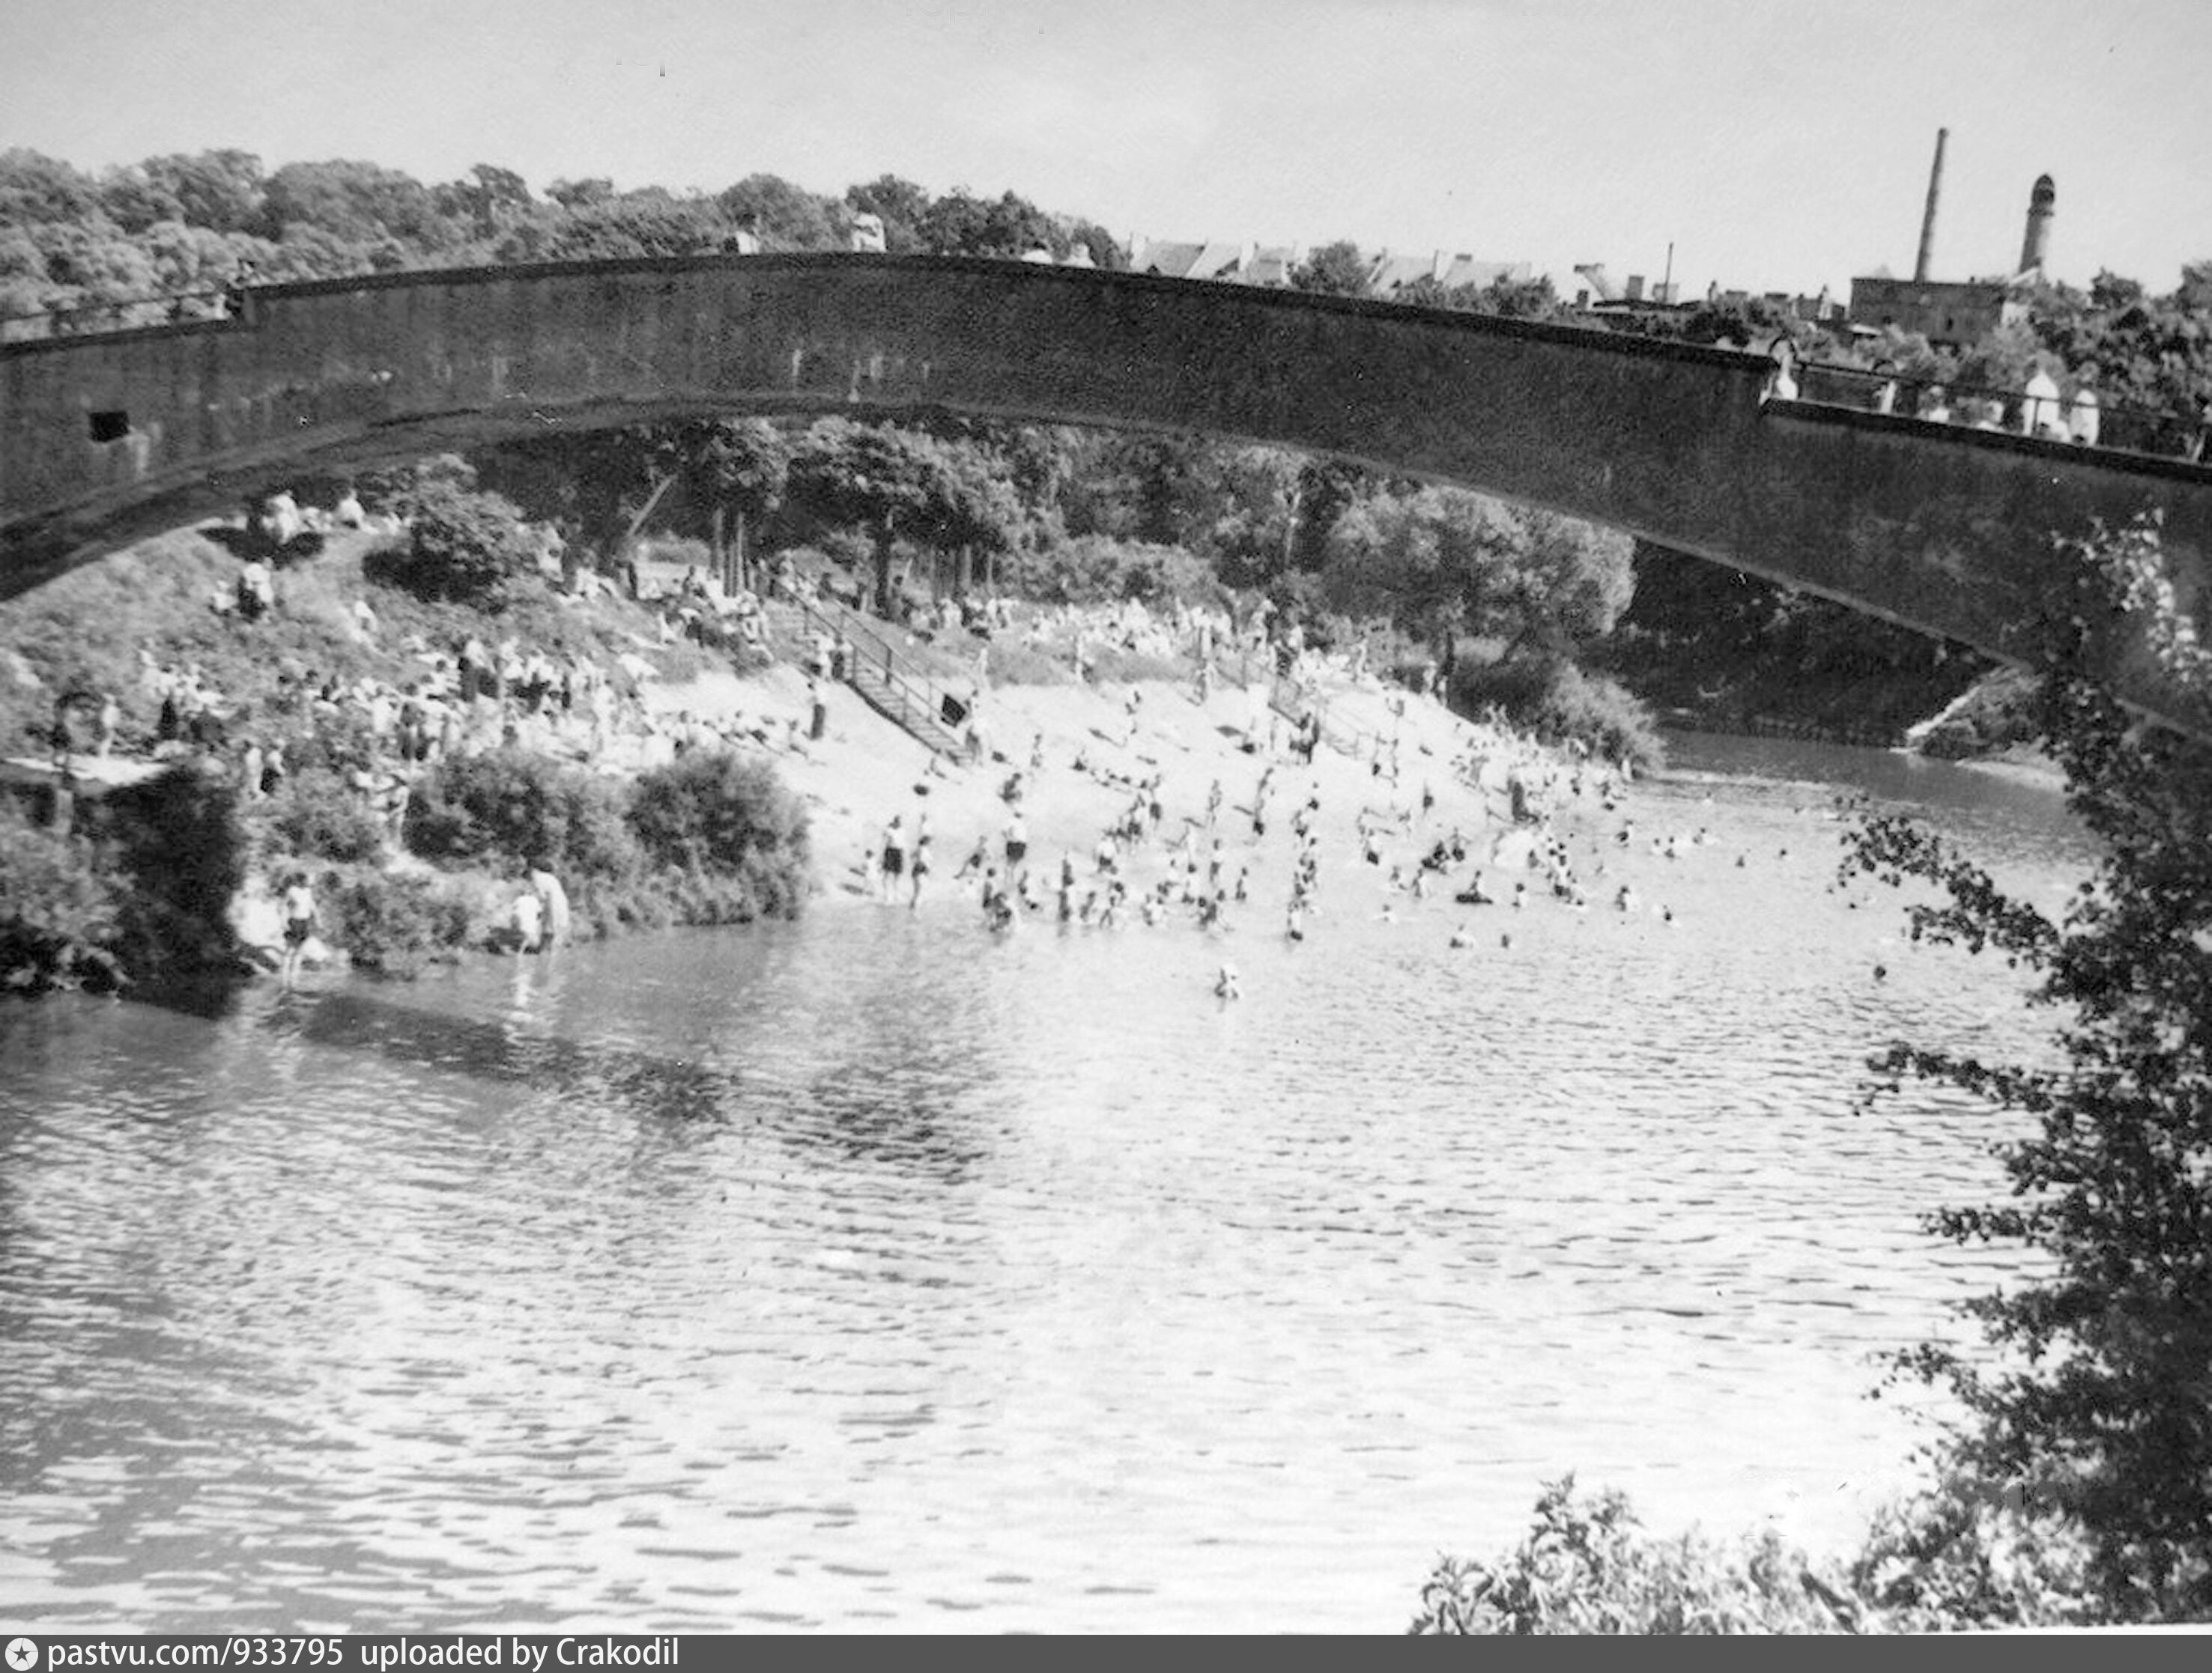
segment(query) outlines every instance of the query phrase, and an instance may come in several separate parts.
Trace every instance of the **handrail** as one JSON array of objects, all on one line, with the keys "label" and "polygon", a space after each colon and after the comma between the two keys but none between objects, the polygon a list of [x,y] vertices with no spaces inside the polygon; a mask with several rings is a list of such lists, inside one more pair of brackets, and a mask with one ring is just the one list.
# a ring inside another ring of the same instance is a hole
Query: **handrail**
[{"label": "handrail", "polygon": [[[58,328],[58,322],[88,316],[106,316],[134,308],[163,306],[173,322],[179,305],[187,301],[212,298],[224,304],[223,312],[210,318],[236,318],[235,303],[244,294],[239,287],[233,285],[75,302],[69,305],[0,315],[0,328],[27,322],[42,322],[49,324],[51,336],[90,335],[94,332]],[[129,324],[119,324],[109,329],[129,330]]]},{"label": "handrail", "polygon": [[[2093,386],[2082,382],[2056,397],[2030,397],[2026,390],[1962,382],[1928,374],[1907,374],[1890,367],[1870,367],[1826,361],[1800,361],[1795,369],[1800,400],[1815,404],[1844,406],[1905,418],[1929,419],[1928,392],[1939,391],[1948,411],[1942,421],[1964,424],[1965,403],[1995,403],[2002,409],[2001,427],[2008,433],[2038,433],[2023,421],[2031,405],[2048,405],[2051,428],[2063,433],[2072,421],[2074,397]],[[2098,391],[2091,438],[2079,444],[2102,452],[2132,452],[2165,457],[2198,458],[2204,448],[2208,416],[2108,398]],[[1890,404],[1881,404],[1887,391]]]},{"label": "handrail", "polygon": [[1286,718],[1296,720],[1309,708],[1319,718],[1322,740],[1351,760],[1361,759],[1370,741],[1379,749],[1382,741],[1381,734],[1343,724],[1336,719],[1328,700],[1304,690],[1288,675],[1273,675],[1269,706]]},{"label": "handrail", "polygon": [[840,616],[831,617],[818,601],[800,597],[795,599],[803,616],[819,627],[844,638],[856,652],[866,645],[869,653],[865,661],[858,654],[848,658],[846,681],[864,696],[869,695],[858,676],[864,665],[878,675],[884,698],[896,700],[898,713],[892,717],[902,728],[932,747],[951,752],[954,747],[952,733],[941,718],[944,693],[934,680],[908,663],[882,635],[843,604],[836,605]]}]

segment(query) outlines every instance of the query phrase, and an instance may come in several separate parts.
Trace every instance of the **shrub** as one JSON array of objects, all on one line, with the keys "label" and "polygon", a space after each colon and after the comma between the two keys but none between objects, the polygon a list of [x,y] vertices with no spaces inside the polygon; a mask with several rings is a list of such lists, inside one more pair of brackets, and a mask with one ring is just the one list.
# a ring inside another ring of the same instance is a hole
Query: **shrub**
[{"label": "shrub", "polygon": [[127,979],[108,949],[117,934],[122,896],[117,878],[101,866],[92,845],[82,838],[65,836],[28,818],[14,795],[0,794],[0,991],[28,994],[56,987],[85,985],[106,991]]},{"label": "shrub", "polygon": [[1474,712],[1495,706],[1509,718],[1551,745],[1577,741],[1608,760],[1629,759],[1640,771],[1656,767],[1664,761],[1664,748],[1649,710],[1626,689],[1608,678],[1587,674],[1570,663],[1528,657],[1474,668],[1462,661],[1452,685],[1455,707]]},{"label": "shrub", "polygon": [[407,518],[430,498],[442,492],[465,493],[474,489],[479,476],[475,466],[459,455],[448,453],[426,457],[398,465],[372,469],[359,474],[354,480],[356,492],[365,508],[373,512],[391,512]]},{"label": "shrub", "polygon": [[1177,603],[1224,606],[1231,594],[1218,579],[1211,562],[1181,548],[1093,534],[1079,536],[1048,548],[1010,554],[1001,566],[1014,590],[1028,597],[1066,603],[1108,603],[1135,598],[1162,609]]},{"label": "shrub", "polygon": [[1701,1634],[1832,1631],[1856,1621],[1853,1601],[1809,1573],[1803,1560],[1770,1531],[1732,1547],[1717,1546],[1695,1534],[1659,1539],[1641,1534],[1626,1498],[1613,1491],[1578,1497],[1571,1476],[1544,1487],[1528,1537],[1494,1564],[1442,1558],[1425,1586],[1411,1632],[1492,1634]]},{"label": "shrub", "polygon": [[97,831],[110,863],[127,877],[130,888],[121,914],[116,953],[135,974],[232,967],[238,951],[230,921],[230,906],[246,877],[250,842],[234,785],[219,767],[203,762],[172,770],[82,806],[87,824]]},{"label": "shrub", "polygon": [[329,869],[316,882],[317,900],[330,927],[325,939],[345,950],[356,966],[386,975],[412,978],[433,960],[451,956],[469,941],[471,916],[468,906],[447,880],[415,873],[394,874],[372,870],[349,872]]},{"label": "shrub", "polygon": [[572,891],[628,877],[638,869],[641,857],[625,820],[623,790],[611,780],[525,749],[504,749],[441,761],[422,777],[410,802],[404,833],[410,851],[427,859],[477,864],[506,873],[524,862],[545,865],[562,876]]},{"label": "shrub", "polygon": [[363,565],[366,574],[427,599],[453,601],[498,613],[538,571],[536,544],[525,534],[519,509],[500,495],[466,491],[441,482],[424,488],[417,496],[406,547],[371,554]]},{"label": "shrub", "polygon": [[630,825],[648,858],[661,867],[678,871],[739,878],[747,886],[754,911],[794,916],[805,894],[809,852],[806,812],[766,763],[722,752],[694,752],[642,775],[636,783],[629,814]]},{"label": "shrub", "polygon": [[1908,1632],[2053,1627],[2094,1622],[2101,1612],[2087,1567],[2088,1547],[2080,1528],[2056,1517],[2032,1512],[2021,1497],[1990,1494],[1964,1477],[1954,1476],[1937,1488],[1880,1512],[1851,1567],[1850,1585],[1875,1609],[1885,1629]]},{"label": "shrub", "polygon": [[382,819],[362,803],[346,779],[325,767],[293,773],[274,798],[264,805],[269,829],[289,852],[313,859],[361,864],[374,863],[383,855],[386,833]]}]

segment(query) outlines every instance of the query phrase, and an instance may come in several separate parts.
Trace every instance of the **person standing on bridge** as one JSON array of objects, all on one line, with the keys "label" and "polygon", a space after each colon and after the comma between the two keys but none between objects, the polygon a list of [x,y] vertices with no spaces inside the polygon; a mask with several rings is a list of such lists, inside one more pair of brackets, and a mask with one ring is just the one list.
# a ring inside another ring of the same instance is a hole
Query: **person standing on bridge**
[{"label": "person standing on bridge", "polygon": [[2021,433],[2034,437],[2065,439],[2067,427],[2062,423],[2058,385],[2047,372],[2039,367],[2026,384],[2021,416]]},{"label": "person standing on bridge", "polygon": [[2067,428],[2075,444],[2087,446],[2098,446],[2100,417],[2099,398],[2094,388],[2085,385],[2076,391],[2069,409]]}]

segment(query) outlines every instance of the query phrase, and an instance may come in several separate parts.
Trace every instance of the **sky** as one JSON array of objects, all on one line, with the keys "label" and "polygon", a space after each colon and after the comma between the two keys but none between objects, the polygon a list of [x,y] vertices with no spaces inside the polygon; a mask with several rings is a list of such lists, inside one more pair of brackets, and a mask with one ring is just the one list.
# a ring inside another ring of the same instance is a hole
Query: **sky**
[{"label": "sky", "polygon": [[24,145],[94,169],[169,152],[234,146],[282,162],[356,157],[444,181],[483,161],[516,170],[536,189],[563,176],[712,191],[763,171],[829,195],[889,172],[937,191],[1017,192],[1045,209],[1097,220],[1116,236],[1321,243],[1529,262],[1571,295],[1577,262],[1657,281],[1669,270],[1680,286],[1844,294],[1854,274],[1911,271],[1937,129],[1950,133],[1931,270],[1938,279],[2008,273],[2016,264],[2031,183],[2047,172],[2057,188],[2048,271],[2079,285],[2104,268],[2171,290],[2184,263],[2212,256],[2212,0],[11,0],[0,59],[0,149]]}]

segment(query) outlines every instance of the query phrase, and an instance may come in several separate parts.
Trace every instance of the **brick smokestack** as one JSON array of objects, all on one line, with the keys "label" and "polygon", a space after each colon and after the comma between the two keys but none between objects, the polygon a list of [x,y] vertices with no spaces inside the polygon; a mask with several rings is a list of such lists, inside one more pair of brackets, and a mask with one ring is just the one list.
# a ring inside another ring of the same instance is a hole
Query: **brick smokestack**
[{"label": "brick smokestack", "polygon": [[2040,275],[2047,257],[2051,223],[2055,211],[2055,187],[2051,175],[2044,174],[2034,182],[2027,214],[2019,271],[2036,270]]},{"label": "brick smokestack", "polygon": [[1915,282],[1925,282],[1928,277],[1942,183],[1948,135],[1948,128],[1938,129],[1914,271]]}]

